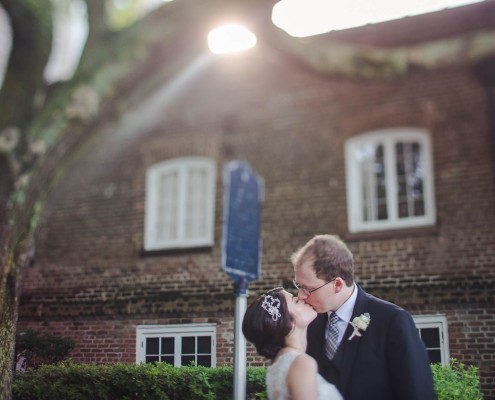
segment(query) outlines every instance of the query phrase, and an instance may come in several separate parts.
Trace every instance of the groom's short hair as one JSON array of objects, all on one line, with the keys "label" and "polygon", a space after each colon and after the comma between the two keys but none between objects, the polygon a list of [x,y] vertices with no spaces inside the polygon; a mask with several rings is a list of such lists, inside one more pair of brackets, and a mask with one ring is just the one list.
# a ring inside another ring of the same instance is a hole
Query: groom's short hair
[{"label": "groom's short hair", "polygon": [[351,286],[354,282],[353,261],[353,255],[344,242],[336,235],[323,234],[315,236],[311,239],[291,256],[291,261],[295,269],[300,266],[303,262],[312,261],[316,276],[320,279],[330,281],[338,277],[342,278],[346,283],[347,286]]}]

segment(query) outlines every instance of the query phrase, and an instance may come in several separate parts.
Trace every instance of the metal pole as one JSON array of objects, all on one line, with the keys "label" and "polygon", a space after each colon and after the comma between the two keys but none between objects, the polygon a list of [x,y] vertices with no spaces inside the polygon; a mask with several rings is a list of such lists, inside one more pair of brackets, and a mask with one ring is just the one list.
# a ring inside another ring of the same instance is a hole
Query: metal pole
[{"label": "metal pole", "polygon": [[242,322],[247,306],[247,287],[248,281],[244,278],[240,278],[234,285],[236,297],[235,320],[234,319],[235,331],[234,375],[233,400],[246,400],[246,341],[244,336],[242,333]]}]

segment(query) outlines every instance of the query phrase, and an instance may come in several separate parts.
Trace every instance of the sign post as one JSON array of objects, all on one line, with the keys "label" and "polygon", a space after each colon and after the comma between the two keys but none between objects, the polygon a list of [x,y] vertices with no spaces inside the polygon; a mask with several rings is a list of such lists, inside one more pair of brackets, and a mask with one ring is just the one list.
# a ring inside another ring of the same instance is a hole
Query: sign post
[{"label": "sign post", "polygon": [[234,326],[235,332],[235,349],[234,353],[233,386],[233,400],[244,400],[246,396],[247,379],[246,360],[246,340],[242,333],[242,320],[246,310],[247,304],[247,289],[248,283],[245,278],[241,278],[233,284],[236,297],[235,314]]},{"label": "sign post", "polygon": [[246,342],[242,332],[242,320],[246,310],[249,281],[259,278],[261,262],[261,241],[260,237],[261,217],[261,204],[263,200],[263,180],[252,169],[248,163],[237,161],[232,161],[225,165],[223,173],[224,193],[224,219],[222,245],[222,268],[234,281],[234,293],[236,297],[235,320],[234,389],[233,400],[244,400],[246,396]]}]

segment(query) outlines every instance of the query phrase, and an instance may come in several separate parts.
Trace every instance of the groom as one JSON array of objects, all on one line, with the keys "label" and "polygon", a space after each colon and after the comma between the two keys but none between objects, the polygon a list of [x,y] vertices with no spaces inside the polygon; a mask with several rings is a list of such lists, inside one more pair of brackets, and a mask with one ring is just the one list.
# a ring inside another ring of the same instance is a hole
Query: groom
[{"label": "groom", "polygon": [[298,297],[314,308],[320,315],[309,325],[307,353],[317,360],[320,373],[330,382],[336,385],[346,400],[430,400],[435,398],[432,375],[427,353],[410,314],[398,306],[372,296],[361,289],[354,281],[352,253],[338,237],[330,235],[317,235],[291,257],[295,273],[294,284],[298,290]]}]

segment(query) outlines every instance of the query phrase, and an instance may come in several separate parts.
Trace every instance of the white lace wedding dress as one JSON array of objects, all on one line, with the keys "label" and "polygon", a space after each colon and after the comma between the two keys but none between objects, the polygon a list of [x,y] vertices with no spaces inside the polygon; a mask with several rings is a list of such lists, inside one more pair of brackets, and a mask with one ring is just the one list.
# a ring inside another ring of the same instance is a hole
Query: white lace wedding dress
[{"label": "white lace wedding dress", "polygon": [[[291,400],[286,381],[287,373],[292,363],[300,353],[297,351],[292,350],[282,354],[282,355],[272,364],[267,368],[266,379],[268,399],[271,400]],[[318,395],[318,400],[342,400],[343,398],[335,386],[326,381],[320,374],[317,375]]]}]

